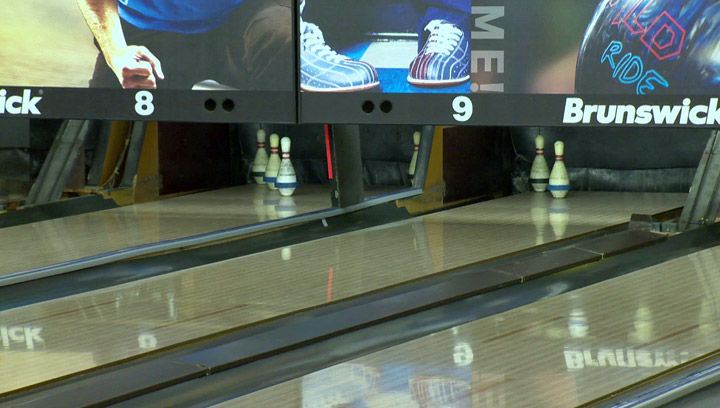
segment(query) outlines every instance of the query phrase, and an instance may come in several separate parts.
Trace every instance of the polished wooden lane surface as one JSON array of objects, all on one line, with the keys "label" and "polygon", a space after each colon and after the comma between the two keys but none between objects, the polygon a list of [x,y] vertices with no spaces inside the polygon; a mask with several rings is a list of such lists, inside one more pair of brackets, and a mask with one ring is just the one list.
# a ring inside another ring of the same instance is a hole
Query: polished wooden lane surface
[{"label": "polished wooden lane surface", "polygon": [[[9,334],[0,354],[0,394],[66,374],[88,369],[228,329],[253,323],[297,310],[319,305],[466,264],[529,248],[534,245],[628,221],[631,212],[655,213],[683,205],[685,194],[572,193],[558,212],[556,202],[547,195],[529,193],[481,203],[412,219],[220,262],[113,287],[0,312],[0,323]],[[53,361],[58,369],[48,370],[41,361]],[[40,352],[48,359],[30,358]]]},{"label": "polished wooden lane surface", "polygon": [[299,407],[315,408],[339,406],[376,408],[413,407],[561,408],[576,407],[720,348],[720,247],[716,247],[626,275],[393,347],[216,406],[216,408],[246,407],[289,408]]},{"label": "polished wooden lane surface", "polygon": [[188,237],[209,232],[252,224],[328,208],[331,206],[328,185],[304,185],[290,198],[281,199],[279,193],[270,191],[266,186],[248,185],[188,195],[147,203],[0,229],[0,255],[2,259],[1,276],[136,246]]}]

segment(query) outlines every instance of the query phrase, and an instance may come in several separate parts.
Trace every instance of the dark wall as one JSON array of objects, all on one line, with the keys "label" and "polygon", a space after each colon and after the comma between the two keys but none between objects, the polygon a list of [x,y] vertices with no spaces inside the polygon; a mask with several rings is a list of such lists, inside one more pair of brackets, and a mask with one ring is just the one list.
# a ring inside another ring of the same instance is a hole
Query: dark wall
[{"label": "dark wall", "polygon": [[9,119],[3,118],[0,122],[0,148],[30,148],[30,121],[26,119]]},{"label": "dark wall", "polygon": [[[572,188],[577,191],[622,191],[687,192],[711,131],[707,129],[631,128],[512,127],[505,129],[513,144],[507,147],[514,158],[512,168],[514,192],[530,191],[528,177],[535,151],[535,137],[539,133],[545,137],[545,156],[550,167],[554,161],[553,143],[557,140],[565,141],[565,161],[570,175]],[[407,168],[413,152],[412,134],[418,127],[412,126],[374,125],[360,127],[364,180],[368,185],[408,185]],[[324,128],[320,125],[262,125],[268,133],[278,132],[280,136],[290,136],[293,141],[293,163],[301,183],[327,183],[327,171],[325,155]],[[241,125],[239,130],[244,160],[248,166],[255,154],[255,132],[260,125]]]},{"label": "dark wall", "polygon": [[[25,119],[13,119],[3,118],[0,122],[0,203],[9,195],[25,196],[29,191],[32,179],[36,176],[54,136],[53,132],[57,130],[54,126],[55,122],[44,121],[41,131],[37,132],[37,126],[32,126],[38,122]],[[49,143],[44,142],[49,139]]]},{"label": "dark wall", "polygon": [[[563,140],[566,144],[565,158],[573,190],[616,191],[669,191],[686,192],[691,184],[705,145],[711,133],[710,129],[612,128],[526,127],[505,129],[512,142],[509,153],[514,159],[512,165],[513,191],[518,192],[529,191],[528,174],[534,155],[534,138],[540,132],[546,139],[545,157],[551,167],[554,160],[552,145],[555,140]],[[231,165],[230,184],[242,184],[249,180],[248,171],[256,150],[255,132],[261,125],[269,134],[276,132],[281,136],[291,136],[293,143],[292,158],[300,183],[327,183],[327,171],[324,127],[320,125],[241,124],[229,127],[232,138],[240,141],[240,166]],[[412,134],[419,126],[367,125],[360,128],[364,178],[367,185],[410,185],[407,170],[413,151]],[[7,177],[24,181],[24,189],[36,174],[60,126],[61,121],[31,121],[29,128],[29,149],[20,147],[3,152],[0,178]],[[89,163],[92,157],[93,140],[88,140],[85,153]],[[178,154],[173,161],[181,161]],[[183,127],[184,132],[191,127]]]},{"label": "dark wall", "polygon": [[610,128],[526,127],[528,128],[509,128],[517,155],[515,162],[513,180],[516,191],[529,191],[528,175],[535,153],[535,137],[541,133],[545,139],[545,157],[550,167],[554,161],[553,142],[561,139],[565,144],[565,161],[571,180],[571,186],[574,190],[617,191],[652,191],[687,192],[689,188],[711,131],[707,129],[640,128]]},{"label": "dark wall", "polygon": [[235,159],[238,155],[237,142],[230,132],[230,125],[226,124],[204,123],[160,123],[158,127],[158,158],[159,172],[162,177],[160,195],[189,191],[197,189],[217,188],[240,184],[239,175],[242,170]]}]

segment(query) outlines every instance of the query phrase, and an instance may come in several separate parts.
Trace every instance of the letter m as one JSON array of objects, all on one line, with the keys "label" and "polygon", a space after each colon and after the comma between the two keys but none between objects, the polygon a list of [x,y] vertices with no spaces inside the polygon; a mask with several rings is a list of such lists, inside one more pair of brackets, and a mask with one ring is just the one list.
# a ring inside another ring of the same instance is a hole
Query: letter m
[{"label": "letter m", "polygon": [[472,39],[504,39],[504,29],[490,24],[488,23],[504,16],[504,6],[472,6],[472,12],[473,16],[480,16],[475,18],[475,28],[481,31],[472,30]]}]

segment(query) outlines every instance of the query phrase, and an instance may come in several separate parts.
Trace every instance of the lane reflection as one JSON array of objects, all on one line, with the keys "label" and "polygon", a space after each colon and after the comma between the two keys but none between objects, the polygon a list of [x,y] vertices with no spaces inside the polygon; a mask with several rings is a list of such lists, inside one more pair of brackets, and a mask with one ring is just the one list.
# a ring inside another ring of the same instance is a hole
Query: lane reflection
[{"label": "lane reflection", "polygon": [[[720,294],[720,251],[720,246],[523,307],[443,331],[317,372],[296,381],[278,385],[223,405],[227,407],[247,406],[246,401],[267,401],[267,407],[477,407],[500,408],[512,407],[567,408],[586,403],[621,388],[685,363],[720,348],[720,314],[717,307]],[[297,395],[298,383],[302,392]]]},{"label": "lane reflection", "polygon": [[307,408],[352,407],[406,407],[431,408],[436,407],[459,408],[472,408],[470,391],[473,372],[468,368],[449,367],[432,367],[408,365],[385,365],[374,367],[361,364],[342,364],[302,377],[302,406]]},{"label": "lane reflection", "polygon": [[[384,287],[535,245],[537,236],[531,215],[529,197],[515,196],[406,221],[390,224],[216,263],[100,290],[0,312],[0,327],[6,327],[7,342],[0,330],[0,363],[6,370],[0,370],[0,393],[153,351],[236,327],[247,325],[305,308],[313,307]],[[431,359],[418,362],[401,358],[394,362],[387,360],[366,364],[382,373],[407,372],[403,390],[412,399],[410,378],[450,378],[473,385],[474,373],[469,378],[464,372],[481,373],[484,377],[513,379],[495,359],[510,346],[494,349],[483,344],[497,345],[503,343],[459,328],[448,346],[437,347],[444,355],[440,363]],[[574,194],[573,213],[586,212],[576,218],[583,223],[568,226],[566,234],[583,233],[602,225],[626,221],[627,211],[621,212],[611,205],[602,206],[591,196]],[[528,325],[523,331],[538,334],[543,341],[567,337],[568,322],[563,319],[544,324],[529,323],[542,319],[543,308],[534,306],[525,312],[527,317],[505,319],[492,326],[493,338]],[[668,207],[659,196],[643,196],[632,204],[637,211]],[[582,302],[589,324],[587,339],[597,336],[604,328],[594,329],[593,305]],[[39,357],[39,352],[61,356],[64,362],[50,371]],[[446,389],[446,380],[418,381],[415,388]],[[511,347],[519,354],[539,352],[536,344],[522,344]],[[158,228],[171,228],[162,222],[153,222],[146,232],[152,236]],[[596,216],[612,210],[615,215],[606,219]],[[664,316],[650,305],[653,319]],[[715,307],[706,306],[706,314],[714,316]],[[561,345],[558,350],[565,371],[563,349]],[[546,227],[545,238],[552,239],[552,235]],[[281,216],[276,214],[265,214],[268,218]],[[9,358],[9,354],[26,356]],[[26,347],[29,338],[33,348]],[[23,375],[15,375],[23,367]]]}]

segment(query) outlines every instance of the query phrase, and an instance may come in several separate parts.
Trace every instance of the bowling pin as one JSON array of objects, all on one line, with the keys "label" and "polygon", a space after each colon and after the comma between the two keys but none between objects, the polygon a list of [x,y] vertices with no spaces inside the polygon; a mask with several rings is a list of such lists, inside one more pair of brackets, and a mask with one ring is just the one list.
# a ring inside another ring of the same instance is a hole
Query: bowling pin
[{"label": "bowling pin", "polygon": [[530,172],[530,183],[535,192],[543,192],[547,190],[550,171],[544,156],[544,136],[538,135],[535,140],[536,150],[536,154]]},{"label": "bowling pin", "polygon": [[281,195],[288,197],[292,195],[297,186],[297,179],[295,171],[290,158],[291,141],[289,137],[283,137],[281,141],[282,157],[275,184]]},{"label": "bowling pin", "polygon": [[555,155],[556,156],[554,165],[550,174],[548,188],[554,198],[565,198],[570,188],[568,173],[564,163],[564,143],[561,141],[556,141],[554,145]]},{"label": "bowling pin", "polygon": [[271,190],[277,190],[275,184],[280,165],[280,157],[278,153],[279,147],[279,136],[276,134],[272,134],[270,137],[270,154],[264,175],[263,181],[266,183]]},{"label": "bowling pin", "polygon": [[413,135],[414,150],[409,167],[408,174],[411,181],[414,177],[420,142],[421,136],[421,132],[415,131]]},{"label": "bowling pin", "polygon": [[261,129],[257,131],[257,150],[252,166],[252,175],[257,184],[265,184],[263,179],[266,168],[268,161],[268,156],[267,152],[265,148],[266,134],[264,130]]}]

